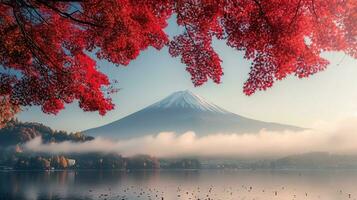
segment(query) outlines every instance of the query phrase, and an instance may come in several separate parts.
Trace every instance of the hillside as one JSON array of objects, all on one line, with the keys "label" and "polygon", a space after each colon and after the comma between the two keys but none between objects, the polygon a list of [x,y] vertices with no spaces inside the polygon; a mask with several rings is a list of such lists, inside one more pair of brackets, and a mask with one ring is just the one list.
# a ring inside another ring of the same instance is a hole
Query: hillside
[{"label": "hillside", "polygon": [[63,131],[56,131],[50,128],[39,123],[21,122],[17,120],[13,120],[5,124],[7,125],[0,130],[0,147],[13,146],[13,145],[22,144],[36,137],[41,136],[44,143],[53,142],[71,141],[76,142],[82,142],[94,139],[93,137],[85,135],[81,133],[70,133]]}]

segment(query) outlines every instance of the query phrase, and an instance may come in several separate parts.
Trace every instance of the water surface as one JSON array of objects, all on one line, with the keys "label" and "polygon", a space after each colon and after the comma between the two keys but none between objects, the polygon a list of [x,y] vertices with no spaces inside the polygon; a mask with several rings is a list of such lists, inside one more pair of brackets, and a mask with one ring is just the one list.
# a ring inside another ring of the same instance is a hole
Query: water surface
[{"label": "water surface", "polygon": [[220,200],[267,200],[271,199],[282,200],[316,199],[329,200],[349,199],[353,200],[357,199],[357,171],[258,171],[240,170],[230,171],[202,170],[204,171],[135,171],[131,172],[115,171],[65,171],[43,172],[26,172],[22,171],[0,172],[0,199],[10,200],[14,199],[35,200],[55,200],[59,199],[72,200],[112,199],[139,200],[171,200],[175,199],[190,200]]}]

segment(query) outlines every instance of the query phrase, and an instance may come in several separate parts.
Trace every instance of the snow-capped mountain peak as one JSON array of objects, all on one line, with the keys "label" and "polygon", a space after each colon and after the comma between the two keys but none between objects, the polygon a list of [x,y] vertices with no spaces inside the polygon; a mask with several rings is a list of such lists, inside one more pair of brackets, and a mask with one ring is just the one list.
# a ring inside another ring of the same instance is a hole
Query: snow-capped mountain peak
[{"label": "snow-capped mountain peak", "polygon": [[167,109],[174,108],[194,109],[196,110],[213,112],[220,113],[229,113],[229,112],[225,110],[214,104],[207,101],[201,97],[195,94],[188,90],[184,90],[186,91],[181,91],[175,92],[164,99],[148,107],[152,109],[155,108]]},{"label": "snow-capped mountain peak", "polygon": [[287,125],[267,122],[251,119],[227,111],[211,103],[187,90],[173,93],[162,100],[134,113],[106,125],[84,131],[87,135],[121,139],[127,139],[137,137],[141,137],[152,134],[156,134],[167,131],[181,134],[188,131],[193,131],[199,136],[203,136],[211,134],[224,133],[257,133],[262,129],[270,130],[274,131],[279,130],[302,130],[301,128]]}]

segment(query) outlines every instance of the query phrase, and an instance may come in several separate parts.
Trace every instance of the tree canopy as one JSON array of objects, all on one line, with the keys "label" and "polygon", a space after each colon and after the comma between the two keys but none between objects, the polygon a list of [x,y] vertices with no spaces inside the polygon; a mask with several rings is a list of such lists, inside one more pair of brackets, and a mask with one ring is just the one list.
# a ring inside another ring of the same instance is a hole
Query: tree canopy
[{"label": "tree canopy", "polygon": [[[7,99],[4,110],[24,106],[40,106],[45,113],[57,113],[67,104],[77,100],[84,111],[98,111],[102,115],[114,108],[109,94],[114,91],[107,76],[99,71],[95,59],[104,59],[118,65],[127,65],[149,46],[159,50],[167,46],[172,57],[180,57],[191,77],[194,85],[198,87],[210,79],[220,84],[223,73],[221,65],[222,61],[212,46],[212,41],[216,39],[226,41],[226,45],[244,53],[245,58],[252,61],[251,70],[242,90],[249,96],[258,90],[264,90],[272,86],[275,81],[293,75],[300,77],[307,77],[326,68],[329,62],[319,55],[324,51],[341,51],[357,59],[357,1],[353,0],[107,0],[0,0],[0,96]],[[184,27],[184,32],[170,40],[164,30],[171,16],[176,16],[178,26]],[[97,58],[90,57],[86,52],[92,52]]]}]

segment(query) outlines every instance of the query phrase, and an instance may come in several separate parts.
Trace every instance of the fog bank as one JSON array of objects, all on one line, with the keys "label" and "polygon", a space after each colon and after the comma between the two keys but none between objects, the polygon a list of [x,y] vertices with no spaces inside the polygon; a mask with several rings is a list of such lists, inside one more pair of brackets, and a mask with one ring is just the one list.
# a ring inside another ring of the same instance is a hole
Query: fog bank
[{"label": "fog bank", "polygon": [[63,142],[59,143],[43,144],[40,138],[35,138],[24,145],[25,150],[37,152],[63,153],[80,152],[109,152],[122,154],[124,156],[131,156],[139,154],[145,154],[160,157],[202,156],[203,157],[224,157],[257,158],[273,158],[316,151],[320,151],[329,152],[335,154],[357,154],[357,116],[334,123],[319,123],[311,129],[300,131],[272,131],[262,130],[257,133],[252,133],[238,134],[234,133],[228,134],[216,134],[200,137],[193,132],[188,132],[180,134],[169,132],[162,132],[155,135],[151,135],[125,140],[111,140],[99,137],[94,140],[82,143]]}]

